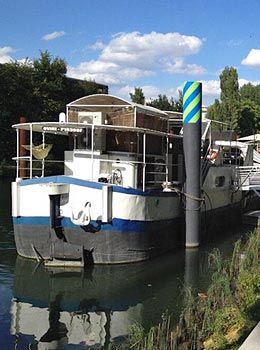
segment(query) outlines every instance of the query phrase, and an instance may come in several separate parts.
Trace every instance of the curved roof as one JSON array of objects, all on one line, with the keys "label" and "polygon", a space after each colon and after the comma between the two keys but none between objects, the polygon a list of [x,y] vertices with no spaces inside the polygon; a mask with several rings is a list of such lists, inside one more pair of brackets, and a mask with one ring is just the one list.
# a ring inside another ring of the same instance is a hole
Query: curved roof
[{"label": "curved roof", "polygon": [[131,103],[125,100],[115,96],[106,94],[93,94],[95,95],[91,95],[85,96],[69,103],[68,106],[74,106],[87,105],[91,106],[95,105],[106,106],[110,106],[117,105],[115,106],[122,105],[132,105]]},{"label": "curved roof", "polygon": [[112,95],[104,94],[94,94],[92,95],[84,96],[68,104],[67,103],[67,107],[84,107],[90,110],[103,110],[109,108],[129,106],[133,106],[140,110],[144,110],[148,112],[153,113],[157,115],[160,114],[168,118],[168,114],[158,109],[153,107],[134,103]]}]

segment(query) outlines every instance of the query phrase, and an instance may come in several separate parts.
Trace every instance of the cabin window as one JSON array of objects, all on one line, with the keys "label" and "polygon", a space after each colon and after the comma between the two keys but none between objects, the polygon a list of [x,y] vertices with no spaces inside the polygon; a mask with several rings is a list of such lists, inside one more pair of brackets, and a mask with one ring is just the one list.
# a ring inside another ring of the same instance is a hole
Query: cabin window
[{"label": "cabin window", "polygon": [[225,183],[225,176],[219,176],[215,178],[215,186],[218,187],[223,187]]}]

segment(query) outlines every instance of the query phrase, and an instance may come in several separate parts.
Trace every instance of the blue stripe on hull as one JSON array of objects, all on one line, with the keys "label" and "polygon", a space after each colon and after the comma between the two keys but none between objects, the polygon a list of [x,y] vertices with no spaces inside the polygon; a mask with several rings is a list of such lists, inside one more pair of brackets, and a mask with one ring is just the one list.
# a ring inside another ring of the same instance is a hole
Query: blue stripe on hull
[{"label": "blue stripe on hull", "polygon": [[[112,231],[131,232],[135,232],[139,233],[144,232],[148,230],[152,230],[159,229],[163,227],[171,225],[175,221],[174,219],[153,221],[147,221],[127,220],[114,218],[111,223],[107,223],[101,224],[101,231],[107,231],[114,230]],[[22,225],[27,226],[25,225],[36,226],[49,226],[50,218],[48,217],[13,217],[13,221],[14,225]],[[68,218],[62,218],[62,225],[65,229],[68,228],[77,228],[81,229],[81,227],[72,223],[72,221]],[[99,223],[93,220],[90,224],[94,227],[98,227]]]}]

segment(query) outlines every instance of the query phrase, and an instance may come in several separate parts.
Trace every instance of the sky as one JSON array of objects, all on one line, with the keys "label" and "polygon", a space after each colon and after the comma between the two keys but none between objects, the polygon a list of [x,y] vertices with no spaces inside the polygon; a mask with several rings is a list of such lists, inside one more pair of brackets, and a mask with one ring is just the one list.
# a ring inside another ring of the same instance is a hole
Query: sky
[{"label": "sky", "polygon": [[67,76],[76,78],[91,80],[108,85],[110,94],[129,100],[129,94],[136,87],[141,87],[147,100],[156,99],[160,93],[178,99],[178,90],[182,90],[183,81],[202,81],[203,105],[211,105],[220,94],[219,75],[226,66],[237,68],[240,87],[245,83],[260,84],[260,0],[254,0],[101,0],[0,0],[0,63],[40,58],[40,51],[48,51],[52,56],[64,59],[67,64]]}]

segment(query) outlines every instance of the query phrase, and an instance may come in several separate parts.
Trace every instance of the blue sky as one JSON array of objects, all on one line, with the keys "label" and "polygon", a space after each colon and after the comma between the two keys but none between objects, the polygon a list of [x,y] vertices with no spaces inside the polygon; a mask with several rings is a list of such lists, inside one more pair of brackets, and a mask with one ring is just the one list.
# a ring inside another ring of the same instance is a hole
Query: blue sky
[{"label": "blue sky", "polygon": [[201,81],[203,85],[203,105],[210,105],[219,95],[219,75],[226,65],[237,68],[240,86],[250,81],[254,84],[260,83],[260,28],[259,24],[260,8],[260,0],[188,0],[184,1],[168,0],[91,0],[0,0],[0,63],[16,60],[39,58],[41,51],[48,50],[53,57],[59,56],[65,60],[68,66],[67,76],[83,79],[91,79],[101,83],[108,84],[110,93],[127,99],[135,87],[141,87],[147,99],[155,98],[160,94],[165,94],[169,97],[178,98],[178,91],[185,80]]}]

